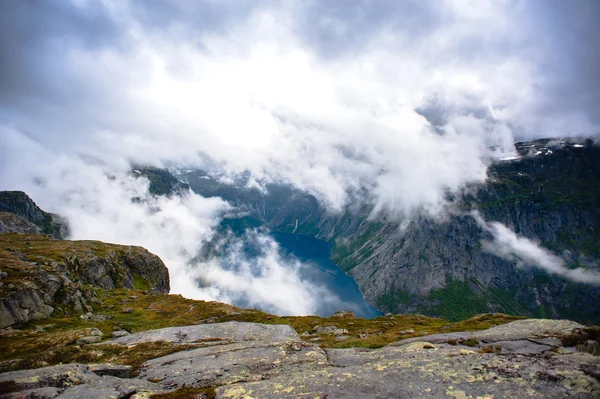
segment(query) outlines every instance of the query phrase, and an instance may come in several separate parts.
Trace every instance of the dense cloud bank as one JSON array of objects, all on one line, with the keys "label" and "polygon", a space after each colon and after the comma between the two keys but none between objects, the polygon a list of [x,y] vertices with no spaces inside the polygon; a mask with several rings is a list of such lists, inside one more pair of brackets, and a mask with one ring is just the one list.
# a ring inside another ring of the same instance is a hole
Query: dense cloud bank
[{"label": "dense cloud bank", "polygon": [[[249,170],[256,179],[287,181],[316,195],[333,213],[347,204],[349,192],[373,203],[375,210],[400,220],[418,213],[436,217],[444,212],[448,195],[460,191],[466,184],[485,180],[488,163],[512,152],[515,139],[597,133],[600,122],[596,108],[600,102],[599,5],[595,0],[553,1],[327,1],[278,2],[264,1],[179,1],[171,2],[50,0],[2,2],[0,11],[0,189],[20,189],[29,192],[43,208],[69,216],[74,237],[143,244],[163,257],[171,269],[175,290],[202,295],[183,271],[194,250],[209,238],[227,204],[189,194],[180,199],[150,199],[143,184],[126,176],[130,163],[198,167],[232,174]],[[127,199],[133,194],[147,201],[132,203]],[[309,312],[291,306],[289,312]]]}]

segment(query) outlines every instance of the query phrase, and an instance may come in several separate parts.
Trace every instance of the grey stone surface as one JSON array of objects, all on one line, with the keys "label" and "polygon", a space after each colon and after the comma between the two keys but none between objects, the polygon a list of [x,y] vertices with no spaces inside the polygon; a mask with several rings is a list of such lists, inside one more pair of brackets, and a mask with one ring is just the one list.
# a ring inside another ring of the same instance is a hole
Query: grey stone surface
[{"label": "grey stone surface", "polygon": [[10,232],[26,234],[38,234],[39,230],[38,226],[21,216],[12,213],[6,212],[0,212],[0,233],[8,233]]},{"label": "grey stone surface", "polygon": [[579,353],[568,355],[534,356],[481,354],[463,347],[444,344],[430,349],[423,348],[431,343],[414,342],[400,347],[387,347],[377,350],[347,349],[327,350],[331,364],[320,368],[307,369],[300,373],[281,373],[273,378],[257,381],[242,382],[217,388],[217,398],[357,398],[550,398],[596,398],[600,390],[600,385],[590,372],[583,371],[586,367],[593,368],[598,359],[590,355]]},{"label": "grey stone surface", "polygon": [[126,368],[130,371],[130,366],[109,365],[109,364],[88,366],[81,364],[51,366],[37,369],[9,372],[0,374],[0,384],[6,387],[10,387],[11,392],[7,392],[5,396],[0,396],[0,398],[54,398],[88,398],[92,399],[109,398],[126,398],[141,392],[152,392],[156,393],[165,391],[159,386],[151,382],[141,379],[130,379],[120,378],[110,375],[98,375],[93,371],[107,372],[122,372]]},{"label": "grey stone surface", "polygon": [[116,398],[126,398],[138,392],[152,392],[156,393],[164,391],[159,386],[151,382],[139,379],[123,379],[111,376],[104,376],[87,384],[70,387],[64,390],[58,398],[88,398],[93,399]]},{"label": "grey stone surface", "polygon": [[10,383],[20,390],[25,390],[51,386],[49,387],[65,388],[69,386],[90,383],[100,378],[92,373],[88,372],[88,367],[82,364],[68,364],[66,365],[59,365],[29,370],[24,370],[4,373],[0,374],[0,383]]},{"label": "grey stone surface", "polygon": [[[526,320],[520,320],[491,328],[486,330],[475,332],[460,332],[440,334],[436,334],[420,337],[409,338],[390,344],[392,346],[399,346],[420,341],[434,343],[443,343],[452,340],[465,341],[471,339],[479,340],[482,344],[503,341],[509,341],[530,340],[544,345],[553,346],[560,345],[559,337],[570,334],[579,330],[584,327],[580,324],[566,320],[528,319]],[[540,341],[543,339],[553,339],[549,341]]]},{"label": "grey stone surface", "polygon": [[17,392],[8,393],[4,394],[0,393],[0,399],[52,399],[56,397],[61,393],[61,389],[53,387],[42,387],[44,388],[39,388]]},{"label": "grey stone surface", "polygon": [[552,346],[545,345],[541,345],[528,340],[518,340],[514,341],[497,341],[493,343],[494,347],[501,347],[501,353],[533,354],[539,354],[547,351],[552,350]]},{"label": "grey stone surface", "polygon": [[567,320],[531,319],[520,320],[509,323],[478,332],[473,335],[479,339],[489,342],[535,338],[560,337],[560,336],[572,333],[574,330],[583,328],[584,326],[575,322]]},{"label": "grey stone surface", "polygon": [[130,333],[124,330],[121,330],[117,331],[113,331],[111,334],[111,338],[118,338],[123,337],[129,335],[130,335]]},{"label": "grey stone surface", "polygon": [[[64,365],[0,374],[0,383],[14,391],[7,398],[35,397],[31,391],[49,388],[47,395],[62,398],[146,398],[152,393],[163,392],[186,386],[215,386],[218,398],[424,398],[576,398],[583,399],[600,397],[600,362],[598,357],[588,353],[570,351],[561,346],[560,335],[578,331],[579,326],[572,322],[535,320],[527,323],[520,321],[474,333],[439,334],[407,340],[375,350],[362,348],[326,349],[301,341],[296,333],[287,326],[233,322],[157,330],[116,339],[128,345],[160,340],[186,343],[197,342],[200,347],[149,360],[143,364],[137,378],[119,378],[129,375],[130,367],[110,364]],[[477,347],[449,344],[448,337],[458,340],[481,339]],[[494,348],[489,353],[481,349],[487,346]]]},{"label": "grey stone surface", "polygon": [[325,354],[321,348],[298,342],[296,346],[291,342],[270,343],[264,342],[242,342],[225,345],[214,346],[176,353],[146,362],[142,367],[140,377],[148,379],[160,379],[163,387],[180,387],[186,385],[212,385],[229,384],[239,381],[253,380],[270,377],[285,372],[300,372],[305,369],[325,366],[327,362]]},{"label": "grey stone surface", "polygon": [[183,344],[186,343],[230,342],[253,341],[260,341],[277,342],[291,340],[296,341],[300,338],[293,328],[287,325],[270,325],[232,321],[223,323],[207,324],[178,327],[173,327],[147,331],[129,335],[112,340],[106,343],[128,345],[148,342],[163,341]]},{"label": "grey stone surface", "polygon": [[101,336],[93,335],[92,336],[88,336],[77,339],[76,342],[77,345],[86,345],[100,342],[103,338]]},{"label": "grey stone surface", "polygon": [[88,364],[89,370],[95,374],[101,376],[107,375],[112,376],[123,378],[128,378],[132,371],[132,366],[116,364],[108,363],[99,363],[97,364]]}]

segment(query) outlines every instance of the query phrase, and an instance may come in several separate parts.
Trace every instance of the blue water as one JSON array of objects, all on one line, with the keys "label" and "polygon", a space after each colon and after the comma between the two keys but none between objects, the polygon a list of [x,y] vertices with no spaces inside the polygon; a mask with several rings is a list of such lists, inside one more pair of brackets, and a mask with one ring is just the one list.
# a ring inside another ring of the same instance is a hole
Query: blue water
[{"label": "blue water", "polygon": [[322,296],[316,314],[325,317],[330,316],[335,312],[341,310],[352,310],[358,317],[369,318],[380,316],[380,312],[365,300],[353,279],[331,261],[331,245],[324,241],[308,236],[285,233],[270,233],[278,243],[284,256],[297,258],[303,263],[299,273],[302,278],[322,287],[331,294]]}]

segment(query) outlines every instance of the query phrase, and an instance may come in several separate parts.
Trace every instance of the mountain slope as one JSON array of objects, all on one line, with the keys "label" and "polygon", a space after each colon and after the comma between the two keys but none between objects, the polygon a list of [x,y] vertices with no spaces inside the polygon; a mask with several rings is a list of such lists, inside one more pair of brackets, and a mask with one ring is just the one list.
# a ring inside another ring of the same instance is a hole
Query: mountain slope
[{"label": "mountain slope", "polygon": [[246,216],[227,220],[225,224],[241,228],[263,225],[275,231],[310,235],[333,243],[332,260],[354,277],[366,299],[384,312],[415,312],[458,319],[487,311],[496,311],[540,317],[565,317],[586,323],[600,323],[600,289],[590,285],[572,283],[564,278],[499,257],[488,251],[482,243],[492,240],[492,236],[469,213],[475,210],[488,222],[500,222],[521,236],[535,241],[565,259],[567,267],[597,268],[600,255],[600,148],[588,140],[555,141],[539,140],[515,145],[520,157],[491,164],[487,184],[469,188],[462,197],[455,199],[455,212],[441,222],[421,217],[412,221],[401,231],[398,223],[370,217],[371,207],[349,208],[341,214],[331,215],[321,208],[316,198],[286,185],[269,183],[266,193],[246,185],[247,179],[225,183],[201,171],[179,172],[179,177],[187,181],[192,189],[204,196],[220,196],[237,206]]}]

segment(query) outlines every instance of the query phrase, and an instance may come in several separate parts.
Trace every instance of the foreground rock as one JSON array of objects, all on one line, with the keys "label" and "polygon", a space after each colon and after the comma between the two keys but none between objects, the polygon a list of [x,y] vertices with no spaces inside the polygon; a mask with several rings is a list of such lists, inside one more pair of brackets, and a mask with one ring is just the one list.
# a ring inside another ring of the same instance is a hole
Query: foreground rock
[{"label": "foreground rock", "polygon": [[137,393],[158,393],[163,391],[159,386],[151,382],[140,379],[125,379],[107,375],[107,370],[114,372],[117,368],[113,365],[95,365],[91,367],[81,364],[70,364],[53,366],[32,370],[25,370],[0,374],[0,398],[59,398],[63,399],[70,398],[87,398],[91,399],[110,398],[128,398]]},{"label": "foreground rock", "polygon": [[581,335],[581,325],[569,321],[535,320],[522,320],[475,333],[458,333],[434,335],[401,341],[376,350],[360,348],[340,349],[326,349],[301,341],[297,333],[288,326],[233,322],[160,329],[121,337],[110,343],[129,346],[158,341],[197,345],[194,349],[182,351],[147,361],[142,365],[136,378],[124,379],[131,370],[117,365],[69,365],[0,374],[0,384],[11,389],[11,393],[4,397],[20,397],[25,391],[47,389],[49,397],[123,398],[144,393],[175,390],[182,387],[214,387],[217,398],[511,398],[600,398],[600,362],[598,357],[563,347],[561,339]]}]

